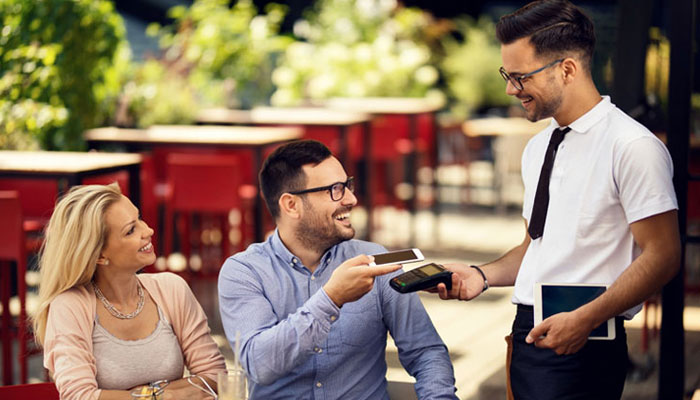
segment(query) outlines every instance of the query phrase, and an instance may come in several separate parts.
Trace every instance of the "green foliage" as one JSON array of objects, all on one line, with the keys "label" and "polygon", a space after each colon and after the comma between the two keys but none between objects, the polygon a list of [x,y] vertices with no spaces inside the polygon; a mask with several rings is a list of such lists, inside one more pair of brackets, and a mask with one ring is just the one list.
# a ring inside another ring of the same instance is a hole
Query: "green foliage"
[{"label": "green foliage", "polygon": [[115,123],[120,126],[144,128],[157,124],[189,124],[194,121],[198,107],[194,90],[184,77],[173,68],[165,64],[160,60],[151,59],[141,63],[132,64],[126,77],[115,118]]},{"label": "green foliage", "polygon": [[114,60],[118,47],[125,46],[123,22],[108,0],[43,0],[39,1],[3,0],[0,4],[0,18],[3,27],[0,33],[0,128],[3,132],[0,145],[5,148],[35,148],[39,144],[46,149],[76,149],[82,146],[81,136],[84,129],[100,124],[113,109],[113,101],[118,90]]},{"label": "green foliage", "polygon": [[251,0],[240,0],[230,7],[228,0],[196,0],[191,7],[177,6],[168,12],[175,22],[172,26],[161,27],[156,24],[149,26],[148,33],[159,37],[165,60],[170,63],[183,63],[190,72],[190,82],[201,92],[205,104],[248,108],[255,105],[267,103],[273,90],[270,78],[278,54],[283,52],[292,39],[279,35],[280,25],[286,13],[286,7],[270,3],[266,8],[266,14],[259,15]]},{"label": "green foliage", "polygon": [[447,83],[449,95],[452,105],[452,113],[459,118],[466,118],[472,112],[481,107],[507,106],[512,102],[511,97],[505,94],[505,84],[498,71],[501,64],[500,48],[495,35],[495,26],[491,20],[483,17],[477,21],[466,17],[454,21],[458,31],[462,37],[462,41],[451,38],[444,39],[444,44],[447,55],[441,64],[441,68]]},{"label": "green foliage", "polygon": [[430,16],[418,9],[400,7],[394,0],[318,0],[313,9],[306,13],[305,19],[297,22],[295,26],[295,34],[306,40],[296,42],[289,46],[277,69],[273,72],[273,81],[278,88],[271,100],[275,105],[293,105],[304,101],[339,96],[359,97],[370,96],[398,96],[421,97],[428,95],[442,97],[441,93],[434,88],[439,77],[430,48],[432,37],[430,29],[432,22]]}]

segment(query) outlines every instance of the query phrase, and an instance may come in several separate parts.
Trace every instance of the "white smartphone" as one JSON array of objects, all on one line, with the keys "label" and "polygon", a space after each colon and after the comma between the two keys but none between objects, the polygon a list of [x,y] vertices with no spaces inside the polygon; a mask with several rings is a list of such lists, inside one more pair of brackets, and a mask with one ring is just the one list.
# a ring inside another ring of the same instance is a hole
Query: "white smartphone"
[{"label": "white smartphone", "polygon": [[423,261],[424,259],[422,252],[416,248],[408,249],[373,255],[374,259],[374,262],[370,263],[369,266],[374,266],[398,264],[410,263],[414,262]]},{"label": "white smartphone", "polygon": [[[608,285],[604,284],[583,284],[561,283],[536,283],[534,289],[534,325],[538,324],[550,316],[562,312],[571,311],[591,301],[606,291]],[[588,339],[591,340],[612,340],[616,338],[615,323],[615,319],[611,318],[593,330]]]}]

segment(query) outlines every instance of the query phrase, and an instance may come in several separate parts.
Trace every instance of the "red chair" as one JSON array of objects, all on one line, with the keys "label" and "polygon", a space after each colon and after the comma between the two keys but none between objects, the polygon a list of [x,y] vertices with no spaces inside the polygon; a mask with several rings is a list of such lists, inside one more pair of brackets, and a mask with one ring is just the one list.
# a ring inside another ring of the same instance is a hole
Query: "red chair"
[{"label": "red chair", "polygon": [[27,384],[7,386],[0,386],[0,397],[4,400],[25,400],[29,399],[34,400],[34,399],[49,400],[60,400],[60,396],[54,383],[50,382],[45,383]]},{"label": "red chair", "polygon": [[58,196],[58,189],[57,182],[53,179],[21,179],[8,178],[4,179],[0,179],[0,190],[6,190],[17,191],[21,200],[23,220],[23,229],[26,235],[27,242],[26,244],[28,251],[37,251],[41,245],[42,239],[41,235],[44,228],[53,212],[53,209]]},{"label": "red chair", "polygon": [[[221,232],[220,241],[222,254],[215,262],[217,267],[208,274],[204,267],[202,275],[215,276],[224,258],[232,254],[230,235],[232,225],[229,220],[230,210],[239,210],[241,218],[237,223],[233,232],[239,234],[235,244],[237,249],[242,249],[248,235],[244,208],[244,199],[250,200],[251,194],[249,188],[242,184],[239,158],[233,155],[211,154],[181,154],[175,153],[167,156],[167,191],[165,204],[164,255],[169,256],[173,250],[172,238],[174,227],[178,234],[181,249],[188,263],[191,255],[191,241],[199,244],[200,256],[203,249],[201,245],[201,229],[192,234],[190,219],[194,213],[203,217],[216,216],[220,223]],[[180,218],[176,224],[176,212]]]},{"label": "red chair", "polygon": [[[20,379],[22,383],[27,382],[27,333],[26,296],[26,271],[27,255],[25,245],[25,237],[23,226],[22,209],[18,193],[14,191],[0,191],[0,220],[4,226],[0,230],[0,296],[3,308],[1,334],[3,361],[3,381],[6,386],[13,382],[13,373],[12,340],[14,336],[18,339],[19,347],[18,359],[20,367]],[[15,326],[10,310],[11,284],[11,261],[17,264],[17,290],[20,303],[19,317]]]},{"label": "red chair", "polygon": [[123,194],[128,197],[129,195],[129,175],[127,171],[122,170],[115,172],[92,176],[83,179],[82,182],[83,185],[89,185],[96,184],[103,185],[110,184],[114,182],[117,182],[119,186],[122,193]]}]

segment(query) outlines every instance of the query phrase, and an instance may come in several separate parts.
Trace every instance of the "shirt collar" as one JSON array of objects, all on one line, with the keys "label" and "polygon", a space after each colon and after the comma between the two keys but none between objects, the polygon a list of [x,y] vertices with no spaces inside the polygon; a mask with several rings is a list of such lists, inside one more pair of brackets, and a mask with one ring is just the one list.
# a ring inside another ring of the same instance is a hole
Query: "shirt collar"
[{"label": "shirt collar", "polygon": [[[269,239],[273,250],[276,257],[286,264],[300,270],[305,268],[300,259],[289,250],[282,241],[277,228],[276,228],[273,235]],[[322,270],[330,261],[334,259],[338,249],[338,244],[330,248],[321,256],[319,264],[317,268],[318,271]]]},{"label": "shirt collar", "polygon": [[[601,96],[601,101],[597,103],[594,107],[570,124],[568,125],[572,131],[579,133],[586,133],[597,123],[604,118],[607,113],[614,108],[609,96]],[[551,126],[556,129],[560,127],[554,118],[552,118]]]}]

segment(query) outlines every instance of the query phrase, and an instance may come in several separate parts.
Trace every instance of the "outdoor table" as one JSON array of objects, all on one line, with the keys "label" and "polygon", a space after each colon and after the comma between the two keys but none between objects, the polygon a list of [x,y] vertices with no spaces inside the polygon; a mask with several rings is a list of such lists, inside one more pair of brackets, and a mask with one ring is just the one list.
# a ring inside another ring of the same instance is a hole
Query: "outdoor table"
[{"label": "outdoor table", "polygon": [[[409,210],[413,216],[417,209],[417,149],[419,141],[418,122],[418,116],[422,114],[434,114],[444,106],[443,102],[425,98],[393,97],[364,97],[362,98],[332,98],[323,102],[324,106],[333,109],[365,113],[377,116],[382,115],[401,115],[407,117],[409,121],[409,139],[413,146],[408,158],[408,165],[410,173],[409,183],[413,190],[412,200],[409,204]],[[438,159],[438,136],[436,120],[433,115],[432,122],[432,143],[430,143],[431,151],[429,158],[432,162],[430,166],[435,173],[437,169]],[[432,188],[434,196],[433,205],[433,211],[437,218],[439,211],[439,205],[437,179],[433,175]],[[409,241],[413,244],[415,231],[412,227]],[[372,154],[369,150],[366,154]]]},{"label": "outdoor table", "polygon": [[533,123],[525,118],[515,117],[508,118],[496,117],[483,118],[471,119],[464,122],[462,126],[464,134],[470,137],[487,136],[502,136],[533,135],[545,129],[549,124],[551,119],[547,118]]},{"label": "outdoor table", "polygon": [[[292,127],[264,127],[184,125],[156,125],[144,130],[140,129],[123,129],[112,127],[92,129],[85,132],[84,137],[90,147],[101,147],[111,144],[123,145],[130,151],[138,151],[151,150],[155,148],[179,147],[186,146],[194,148],[229,149],[239,149],[251,151],[253,155],[253,184],[258,187],[257,174],[262,164],[264,149],[269,146],[280,144],[301,138],[302,132],[300,128]],[[263,208],[261,195],[256,195],[254,201],[254,223],[255,241],[264,241],[263,214]]]},{"label": "outdoor table", "polygon": [[307,127],[326,127],[335,129],[341,142],[339,158],[346,166],[351,161],[349,151],[351,145],[348,134],[349,128],[355,125],[361,125],[366,134],[371,117],[367,113],[336,110],[318,107],[257,107],[250,110],[240,110],[220,108],[205,109],[199,112],[196,122],[206,124],[233,125],[247,124],[252,125],[289,125]]},{"label": "outdoor table", "polygon": [[59,195],[66,192],[71,186],[78,185],[87,177],[124,170],[129,173],[129,192],[131,200],[138,208],[140,204],[140,183],[139,179],[141,158],[139,154],[85,152],[26,151],[0,151],[0,178],[54,179],[58,181]]},{"label": "outdoor table", "polygon": [[550,125],[551,118],[544,119],[533,123],[525,118],[517,117],[489,117],[466,120],[462,125],[462,131],[467,137],[474,138],[484,137],[494,139],[491,143],[492,147],[494,175],[491,187],[492,192],[496,194],[495,207],[501,212],[505,211],[504,190],[504,183],[508,175],[520,174],[521,166],[521,157],[523,149],[530,138]]}]

